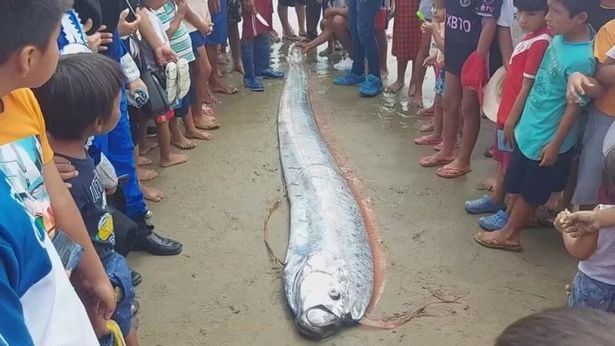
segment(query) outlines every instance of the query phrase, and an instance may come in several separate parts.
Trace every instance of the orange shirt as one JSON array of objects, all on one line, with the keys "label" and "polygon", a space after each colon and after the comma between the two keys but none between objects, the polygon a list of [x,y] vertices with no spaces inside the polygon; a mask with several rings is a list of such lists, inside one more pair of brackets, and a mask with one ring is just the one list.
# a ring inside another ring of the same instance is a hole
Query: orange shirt
[{"label": "orange shirt", "polygon": [[0,113],[0,169],[5,175],[17,198],[28,212],[33,216],[37,226],[49,232],[54,230],[55,224],[48,194],[44,183],[43,166],[53,159],[53,152],[49,145],[46,133],[44,121],[39,105],[30,89],[18,89],[1,98],[4,110]]},{"label": "orange shirt", "polygon": [[[615,20],[612,20],[604,25],[595,36],[594,47],[594,57],[601,63],[606,63],[608,59],[607,53],[615,44]],[[595,100],[594,103],[595,107],[602,113],[615,117],[615,87],[611,86],[603,97]]]}]

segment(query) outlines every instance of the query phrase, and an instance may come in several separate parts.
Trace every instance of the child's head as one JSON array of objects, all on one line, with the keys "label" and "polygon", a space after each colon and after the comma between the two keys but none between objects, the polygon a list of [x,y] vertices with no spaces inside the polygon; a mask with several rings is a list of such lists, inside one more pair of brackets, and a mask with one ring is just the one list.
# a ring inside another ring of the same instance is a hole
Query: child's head
[{"label": "child's head", "polygon": [[537,313],[521,319],[506,328],[502,334],[496,341],[495,346],[568,346],[587,345],[600,346],[615,345],[615,335],[612,331],[615,321],[615,316],[611,314],[598,310],[586,308],[557,308]]},{"label": "child's head", "polygon": [[94,135],[107,133],[113,129],[119,120],[119,100],[120,90],[124,87],[125,77],[119,64],[100,54],[82,53],[63,56],[60,59],[56,70],[49,81],[34,91],[45,119],[47,131],[56,139],[63,140],[82,140]]},{"label": "child's head", "polygon": [[167,1],[168,0],[145,0],[144,5],[153,10],[157,10],[161,8]]},{"label": "child's head", "polygon": [[545,17],[548,11],[548,7],[547,0],[514,0],[514,5],[517,9],[517,19],[520,27],[523,32],[528,33],[535,31],[546,25],[546,21]]},{"label": "child's head", "polygon": [[43,84],[52,74],[56,66],[59,53],[56,41],[59,33],[60,21],[64,11],[68,8],[68,0],[1,0],[0,5],[0,31],[2,35],[2,42],[0,46],[0,64],[1,82],[12,89],[24,87],[37,87]]},{"label": "child's head", "polygon": [[599,0],[548,0],[548,6],[549,10],[546,17],[547,23],[555,35],[565,35],[573,32],[581,26],[585,26],[589,18],[589,13],[596,13],[593,11],[599,7]]},{"label": "child's head", "polygon": [[432,18],[434,22],[441,23],[445,21],[446,17],[445,0],[434,0],[433,3],[432,14]]}]

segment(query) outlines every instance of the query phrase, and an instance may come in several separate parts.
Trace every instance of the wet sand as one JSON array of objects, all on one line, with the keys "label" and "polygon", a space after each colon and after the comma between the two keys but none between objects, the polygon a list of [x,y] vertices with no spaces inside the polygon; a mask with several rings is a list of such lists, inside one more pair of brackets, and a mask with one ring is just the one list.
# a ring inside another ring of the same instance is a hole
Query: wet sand
[{"label": "wet sand", "polygon": [[[432,291],[447,298],[460,297],[458,304],[434,305],[427,309],[428,316],[418,318],[395,330],[389,331],[360,327],[349,328],[321,343],[328,345],[412,344],[417,345],[488,345],[511,322],[530,313],[565,304],[564,286],[574,274],[575,262],[567,256],[557,233],[551,229],[534,229],[524,232],[522,239],[525,252],[509,253],[481,248],[471,237],[478,230],[477,218],[466,214],[463,208],[463,200],[480,196],[477,186],[491,171],[494,162],[481,156],[491,141],[491,124],[486,120],[473,158],[474,172],[454,181],[435,177],[434,170],[421,168],[417,163],[421,156],[431,152],[431,147],[416,147],[411,142],[423,120],[407,107],[406,89],[396,96],[386,95],[370,99],[358,98],[356,89],[332,86],[332,77],[338,74],[326,59],[312,57],[312,98],[315,110],[326,125],[346,160],[344,166],[361,179],[366,194],[372,201],[386,251],[387,265],[385,292],[376,311],[385,315],[415,309],[432,300]],[[296,333],[282,290],[280,270],[269,258],[263,242],[263,222],[267,209],[284,193],[278,156],[276,122],[278,101],[283,81],[267,81],[265,93],[251,93],[242,89],[239,95],[224,97],[217,109],[223,127],[215,132],[213,141],[199,143],[186,164],[161,171],[161,176],[149,184],[163,189],[167,196],[161,204],[150,204],[158,231],[184,242],[184,251],[180,256],[161,258],[135,253],[128,260],[145,278],[137,290],[141,306],[139,334],[143,345],[313,345]],[[281,208],[273,213],[270,223],[270,240],[278,255],[283,258],[288,234],[288,209],[284,199]],[[390,83],[395,79],[395,60],[389,59]],[[424,88],[429,94],[434,80],[430,77]],[[235,74],[230,80],[239,87],[241,79]],[[276,46],[276,54],[284,55],[284,47]],[[278,62],[284,70],[283,58]]]}]

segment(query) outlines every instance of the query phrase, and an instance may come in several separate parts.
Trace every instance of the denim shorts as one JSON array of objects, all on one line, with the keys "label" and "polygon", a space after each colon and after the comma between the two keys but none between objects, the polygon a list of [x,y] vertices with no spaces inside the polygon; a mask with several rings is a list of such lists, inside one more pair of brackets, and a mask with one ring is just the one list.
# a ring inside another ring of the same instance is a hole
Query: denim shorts
[{"label": "denim shorts", "polygon": [[436,77],[435,84],[434,88],[436,95],[443,95],[445,90],[445,79],[446,69],[444,65],[441,65],[436,68]]},{"label": "denim shorts", "polygon": [[588,307],[597,309],[611,313],[615,313],[615,286],[604,283],[593,279],[580,271],[578,271],[574,278],[572,285],[572,292],[569,298],[568,306],[573,307]]},{"label": "denim shorts", "polygon": [[135,296],[135,290],[132,284],[132,279],[130,271],[124,257],[116,252],[112,252],[102,260],[106,273],[114,289],[118,291],[120,300],[118,300],[116,309],[112,317],[112,318],[119,326],[124,336],[127,336],[131,329],[131,324],[132,320],[131,309]]}]

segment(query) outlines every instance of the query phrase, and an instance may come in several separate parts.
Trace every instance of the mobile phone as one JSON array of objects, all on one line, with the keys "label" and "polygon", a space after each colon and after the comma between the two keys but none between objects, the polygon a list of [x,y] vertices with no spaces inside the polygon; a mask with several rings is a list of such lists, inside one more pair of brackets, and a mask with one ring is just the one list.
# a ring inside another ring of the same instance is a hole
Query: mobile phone
[{"label": "mobile phone", "polygon": [[[125,0],[126,5],[129,10],[129,13],[126,19],[129,22],[136,20],[136,12],[134,7],[132,6],[131,1],[132,0]],[[138,1],[135,1],[137,9],[138,8],[140,8],[140,0],[136,0]]]},{"label": "mobile phone", "polygon": [[503,129],[497,129],[496,132],[497,144],[498,150],[502,151],[503,152],[513,152],[514,148],[510,145],[507,145],[506,140],[505,142],[505,137]]}]

